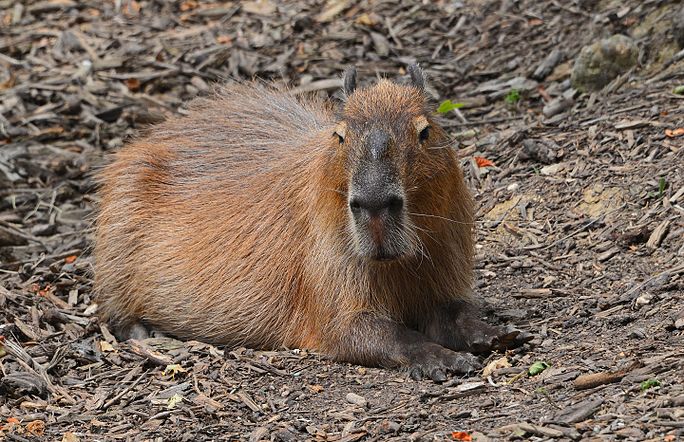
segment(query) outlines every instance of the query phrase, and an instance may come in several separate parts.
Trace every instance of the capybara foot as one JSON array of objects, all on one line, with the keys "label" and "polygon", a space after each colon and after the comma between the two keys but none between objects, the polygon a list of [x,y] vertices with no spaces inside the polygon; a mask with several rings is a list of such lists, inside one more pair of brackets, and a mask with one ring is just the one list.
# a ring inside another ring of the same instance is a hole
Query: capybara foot
[{"label": "capybara foot", "polygon": [[116,328],[116,336],[118,340],[125,341],[131,339],[142,340],[150,337],[151,330],[137,320],[136,322],[132,322],[125,325],[122,325]]},{"label": "capybara foot", "polygon": [[452,351],[437,344],[427,343],[414,352],[409,370],[410,375],[413,379],[418,380],[428,378],[436,382],[445,382],[448,374],[465,374],[479,370],[481,365],[477,357],[469,353]]}]

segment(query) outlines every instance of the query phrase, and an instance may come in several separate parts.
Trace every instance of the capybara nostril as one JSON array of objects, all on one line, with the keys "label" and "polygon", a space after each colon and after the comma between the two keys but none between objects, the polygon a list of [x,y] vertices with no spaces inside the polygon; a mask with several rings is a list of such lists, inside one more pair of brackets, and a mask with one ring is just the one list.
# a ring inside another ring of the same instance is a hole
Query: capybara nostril
[{"label": "capybara nostril", "polygon": [[377,216],[385,214],[395,216],[400,213],[404,205],[404,200],[402,196],[395,194],[382,194],[380,195],[358,195],[354,196],[350,199],[349,206],[352,212],[356,216],[363,215],[372,216]]}]

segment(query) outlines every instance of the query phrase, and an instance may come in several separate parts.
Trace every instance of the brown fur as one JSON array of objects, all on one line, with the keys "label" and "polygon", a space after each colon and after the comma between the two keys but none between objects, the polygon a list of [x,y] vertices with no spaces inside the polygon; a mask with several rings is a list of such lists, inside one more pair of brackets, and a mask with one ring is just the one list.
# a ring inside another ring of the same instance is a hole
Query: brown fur
[{"label": "brown fur", "polygon": [[[300,347],[316,349],[343,359],[371,364],[403,365],[410,356],[379,357],[365,337],[348,337],[356,319],[365,313],[427,334],[432,326],[429,322],[444,305],[470,302],[472,275],[472,200],[465,186],[456,156],[429,110],[421,90],[383,80],[376,85],[352,93],[339,116],[331,105],[312,99],[299,99],[257,84],[228,86],[212,98],[194,101],[187,117],[171,119],[153,128],[147,136],[123,147],[101,174],[101,205],[96,225],[96,288],[102,316],[120,329],[141,322],[177,337],[233,345],[245,345],[259,348]],[[377,262],[358,255],[352,240],[347,195],[350,171],[361,156],[362,144],[349,135],[342,145],[333,134],[340,119],[353,128],[372,122],[386,126],[398,139],[389,153],[400,167],[400,178],[406,193],[407,233],[412,253],[390,262]],[[431,126],[429,142],[420,146],[412,122],[419,115],[427,118]]]}]

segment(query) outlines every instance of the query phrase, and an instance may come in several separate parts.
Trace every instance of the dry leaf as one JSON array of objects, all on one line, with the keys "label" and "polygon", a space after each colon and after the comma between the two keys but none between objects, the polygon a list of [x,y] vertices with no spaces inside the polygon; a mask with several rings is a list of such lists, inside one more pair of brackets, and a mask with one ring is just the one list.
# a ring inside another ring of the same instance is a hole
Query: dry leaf
[{"label": "dry leaf", "polygon": [[187,0],[182,3],[181,2],[180,9],[183,13],[184,12],[197,8],[198,4],[199,3],[195,0]]},{"label": "dry leaf", "polygon": [[460,431],[453,431],[451,435],[453,440],[466,441],[471,441],[473,440],[471,435],[466,432]]},{"label": "dry leaf", "polygon": [[268,15],[273,14],[276,10],[276,5],[268,0],[256,0],[252,1],[249,1],[242,3],[242,7],[243,11],[250,13],[262,15]]},{"label": "dry leaf", "polygon": [[141,83],[139,79],[134,78],[130,78],[125,80],[125,83],[127,87],[130,91],[134,92],[138,91],[141,85]]},{"label": "dry leaf", "polygon": [[19,433],[23,432],[19,419],[13,417],[9,417],[8,419],[7,417],[7,423],[4,425],[0,426],[0,431],[20,432]]},{"label": "dry leaf", "polygon": [[323,391],[324,389],[324,387],[320,385],[310,385],[309,388],[312,392],[317,393],[319,393]]},{"label": "dry leaf", "polygon": [[495,166],[494,162],[483,157],[477,156],[475,156],[474,159],[478,167],[482,168],[484,167],[488,167]]},{"label": "dry leaf", "polygon": [[100,351],[105,352],[111,352],[115,351],[114,347],[108,342],[106,341],[100,341],[99,343]]},{"label": "dry leaf", "polygon": [[216,42],[220,44],[226,45],[230,45],[232,42],[232,37],[228,35],[220,35],[216,37]]},{"label": "dry leaf", "polygon": [[665,130],[665,134],[666,136],[671,138],[678,137],[684,135],[684,127],[681,127],[673,130],[667,129]]},{"label": "dry leaf", "polygon": [[178,403],[182,402],[184,397],[178,394],[175,394],[175,395],[169,398],[167,402],[167,409],[174,409]]},{"label": "dry leaf", "polygon": [[507,357],[504,356],[500,358],[492,361],[484,368],[482,376],[486,378],[492,374],[495,371],[501,368],[511,367],[511,365],[508,361]]},{"label": "dry leaf", "polygon": [[171,364],[166,366],[166,367],[163,371],[163,375],[171,375],[171,379],[175,379],[175,376],[180,373],[185,373],[188,371],[181,366],[182,365],[176,364]]},{"label": "dry leaf", "polygon": [[350,2],[349,0],[328,0],[322,12],[316,17],[316,21],[321,22],[327,22],[331,21],[334,17],[345,9],[349,6]]},{"label": "dry leaf", "polygon": [[45,429],[45,422],[41,420],[35,420],[30,422],[26,425],[26,429],[32,434],[39,437],[44,435]]},{"label": "dry leaf", "polygon": [[142,6],[141,7],[140,3],[135,0],[129,0],[125,5],[123,9],[123,14],[129,16],[133,16],[138,15],[140,11]]},{"label": "dry leaf", "polygon": [[74,433],[70,432],[66,432],[63,436],[61,442],[80,442],[80,440]]},{"label": "dry leaf", "polygon": [[364,13],[355,19],[356,24],[368,26],[373,26],[378,23],[377,22],[378,17],[374,14],[368,15],[370,14]]}]

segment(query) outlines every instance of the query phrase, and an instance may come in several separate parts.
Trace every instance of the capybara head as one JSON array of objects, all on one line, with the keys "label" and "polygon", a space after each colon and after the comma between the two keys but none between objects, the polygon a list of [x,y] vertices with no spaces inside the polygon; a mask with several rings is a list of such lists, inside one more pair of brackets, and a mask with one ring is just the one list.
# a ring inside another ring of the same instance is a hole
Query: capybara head
[{"label": "capybara head", "polygon": [[382,80],[370,87],[356,89],[356,71],[352,68],[345,73],[343,84],[346,99],[332,138],[341,161],[342,175],[345,182],[339,185],[346,195],[346,217],[354,251],[357,256],[375,261],[388,261],[419,255],[422,251],[419,222],[412,216],[423,197],[434,201],[434,195],[426,195],[432,185],[431,178],[454,166],[445,161],[444,150],[448,141],[446,134],[439,126],[427,106],[424,75],[418,65],[409,66],[410,83],[402,84]]}]

